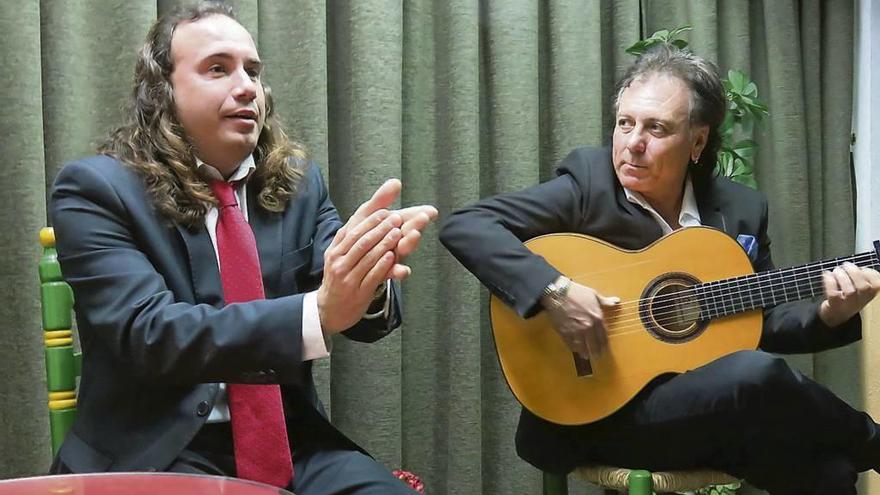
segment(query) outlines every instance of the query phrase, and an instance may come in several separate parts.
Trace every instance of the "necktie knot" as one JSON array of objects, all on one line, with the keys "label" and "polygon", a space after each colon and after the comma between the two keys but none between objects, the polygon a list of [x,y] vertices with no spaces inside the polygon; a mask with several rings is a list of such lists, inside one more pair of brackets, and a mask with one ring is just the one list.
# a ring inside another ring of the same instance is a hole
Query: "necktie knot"
[{"label": "necktie knot", "polygon": [[238,206],[238,202],[235,194],[234,187],[235,183],[231,183],[219,180],[212,180],[209,184],[215,196],[218,200],[220,208],[231,206]]}]

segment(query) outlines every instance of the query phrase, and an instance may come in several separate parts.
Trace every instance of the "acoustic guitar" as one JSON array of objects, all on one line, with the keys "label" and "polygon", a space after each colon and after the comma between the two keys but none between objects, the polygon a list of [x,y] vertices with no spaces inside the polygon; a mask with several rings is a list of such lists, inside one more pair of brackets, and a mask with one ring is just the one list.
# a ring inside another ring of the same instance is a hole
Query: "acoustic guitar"
[{"label": "acoustic guitar", "polygon": [[501,367],[513,394],[526,409],[545,420],[564,425],[588,424],[608,416],[630,401],[646,384],[661,374],[686,372],[735,351],[757,348],[762,328],[762,307],[824,295],[822,273],[848,261],[862,267],[877,267],[880,242],[874,241],[874,251],[783,269],[755,273],[743,248],[723,232],[703,226],[680,229],[639,251],[624,250],[589,236],[566,233],[540,236],[523,243],[573,281],[597,290],[602,295],[620,297],[620,304],[604,313],[609,347],[598,359],[587,361],[572,353],[556,332],[544,311],[526,321],[493,295],[490,305],[491,323]]}]

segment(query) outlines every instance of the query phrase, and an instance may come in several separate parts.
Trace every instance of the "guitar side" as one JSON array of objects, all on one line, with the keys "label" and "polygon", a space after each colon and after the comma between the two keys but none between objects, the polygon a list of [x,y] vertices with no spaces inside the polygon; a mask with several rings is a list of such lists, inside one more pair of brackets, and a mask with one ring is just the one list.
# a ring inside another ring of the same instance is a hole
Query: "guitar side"
[{"label": "guitar side", "polygon": [[680,342],[667,342],[646,330],[637,303],[646,287],[659,277],[669,273],[686,273],[703,283],[753,273],[747,256],[736,242],[720,231],[703,227],[680,229],[640,251],[623,250],[603,241],[579,234],[550,234],[527,241],[525,245],[577,283],[593,288],[603,295],[619,297],[622,302],[618,308],[605,312],[609,348],[600,358],[591,362],[593,373],[587,376],[578,376],[572,354],[553,328],[545,312],[525,321],[493,295],[490,304],[491,321],[501,367],[512,391],[521,404],[537,416],[556,423],[570,425],[590,423],[608,416],[623,406],[654,378],[668,372],[680,373],[700,366],[734,351],[756,348],[761,335],[762,317],[761,311],[753,311],[710,322],[699,334]]}]

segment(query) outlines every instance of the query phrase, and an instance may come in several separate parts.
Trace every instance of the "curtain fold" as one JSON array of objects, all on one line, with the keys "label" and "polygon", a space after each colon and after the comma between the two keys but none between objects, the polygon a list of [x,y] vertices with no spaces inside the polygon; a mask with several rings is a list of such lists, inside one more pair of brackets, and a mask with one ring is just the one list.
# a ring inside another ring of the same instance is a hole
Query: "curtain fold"
[{"label": "curtain fold", "polygon": [[[346,217],[389,176],[403,179],[402,204],[433,203],[444,215],[483,196],[519,189],[551,177],[553,168],[574,146],[610,143],[613,85],[634,58],[625,48],[655,30],[693,25],[687,36],[694,51],[717,62],[723,74],[738,68],[754,80],[772,115],[752,133],[760,146],[755,166],[758,185],[770,198],[772,239],[778,266],[851,252],[853,241],[853,191],[849,149],[853,72],[853,5],[844,0],[478,0],[239,0],[231,2],[258,44],[277,111],[290,134],[322,166],[337,208]],[[0,387],[0,478],[45,472],[49,460],[36,264],[39,252],[35,234],[46,221],[46,192],[62,163],[88,154],[121,117],[121,107],[129,94],[135,55],[152,21],[184,0],[57,2],[30,0],[0,3],[0,102],[6,116],[0,123],[6,171],[0,185],[1,272],[4,303],[0,308],[0,359],[9,370]],[[390,467],[402,466],[423,476],[431,494],[540,493],[540,473],[517,458],[512,441],[519,410],[501,374],[489,325],[486,291],[441,248],[433,226],[425,233],[419,252],[406,262],[415,270],[404,286],[404,326],[392,336],[369,346],[335,338],[332,358],[315,362],[319,391],[338,426]],[[856,345],[850,348],[793,360],[858,406],[861,402]]]},{"label": "curtain fold", "polygon": [[48,423],[46,409],[45,375],[43,367],[38,278],[36,274],[36,262],[40,252],[37,242],[37,231],[44,224],[46,215],[45,196],[46,171],[44,158],[43,121],[41,91],[41,53],[40,8],[36,2],[20,5],[0,2],[0,88],[0,107],[5,115],[0,126],[0,154],[3,158],[3,178],[0,183],[0,278],[0,359],[6,370],[0,384],[0,478],[35,472],[47,462]]}]

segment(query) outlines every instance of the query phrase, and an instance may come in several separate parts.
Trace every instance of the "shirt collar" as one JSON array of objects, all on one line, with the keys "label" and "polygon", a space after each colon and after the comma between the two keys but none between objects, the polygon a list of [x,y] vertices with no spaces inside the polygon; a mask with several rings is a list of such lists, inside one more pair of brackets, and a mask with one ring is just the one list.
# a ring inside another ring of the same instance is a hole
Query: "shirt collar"
[{"label": "shirt collar", "polygon": [[[701,219],[695,197],[691,177],[687,176],[683,193],[681,209],[679,216],[679,224],[683,226],[695,224],[694,222],[699,223]],[[640,193],[628,189],[624,187],[624,192],[628,201],[638,205],[651,212],[657,214],[656,210],[650,205]]]},{"label": "shirt collar", "polygon": [[[229,182],[235,182],[247,179],[256,167],[252,153],[246,158],[241,163],[235,171],[226,181]],[[196,156],[197,167],[198,173],[207,180],[224,180],[221,173],[213,166],[204,162]]]}]

